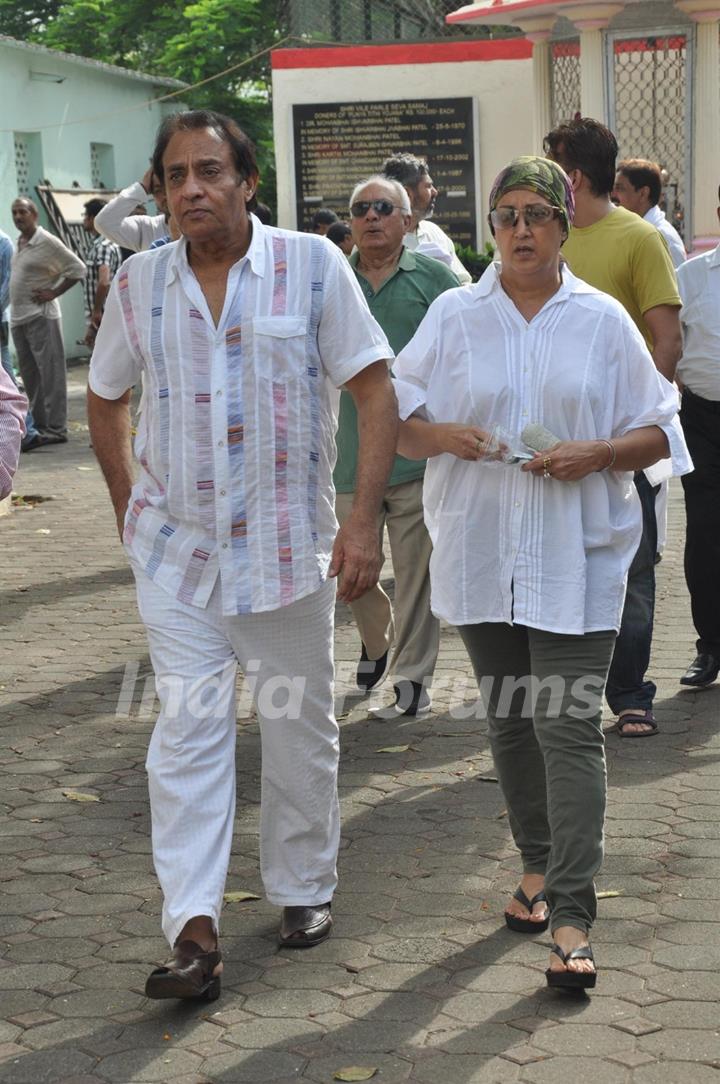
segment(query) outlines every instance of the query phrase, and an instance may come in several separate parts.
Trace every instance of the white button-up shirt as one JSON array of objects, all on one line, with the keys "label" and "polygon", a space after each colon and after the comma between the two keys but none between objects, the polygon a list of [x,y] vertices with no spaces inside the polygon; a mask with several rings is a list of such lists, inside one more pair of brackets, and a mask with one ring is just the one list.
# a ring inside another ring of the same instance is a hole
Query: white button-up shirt
[{"label": "white button-up shirt", "polygon": [[665,239],[673,265],[676,270],[687,260],[687,254],[682,239],[677,231],[668,220],[666,216],[659,206],[655,205],[649,209],[643,218],[654,225]]},{"label": "white button-up shirt", "polygon": [[[692,469],[676,416],[677,393],[655,368],[644,341],[621,305],[573,276],[565,266],[561,288],[528,323],[501,287],[496,265],[490,266],[476,285],[447,292],[433,303],[417,332],[393,364],[402,419],[419,410],[432,422],[456,422],[490,429],[497,424],[516,435],[529,423],[541,423],[562,441],[618,437],[638,427],[657,424],[667,433],[678,472]],[[630,472],[599,471],[578,482],[564,482],[520,471],[520,465],[466,461],[445,453],[428,460],[424,488],[425,517],[434,548],[430,564],[433,613],[456,625],[489,622],[516,623],[559,633],[574,634],[619,628],[627,572],[641,535],[641,510]]]},{"label": "white button-up shirt", "polygon": [[109,201],[95,216],[94,223],[97,230],[110,240],[124,247],[137,251],[149,249],[152,242],[169,236],[169,227],[164,215],[134,215],[133,212],[138,205],[147,203],[148,196],[141,182],[137,181],[123,190]]},{"label": "white button-up shirt", "polygon": [[45,288],[54,288],[67,279],[83,280],[87,273],[85,263],[78,257],[59,239],[41,227],[37,228],[31,239],[21,247],[19,243],[12,257],[10,287],[11,325],[16,326],[38,317],[61,319],[61,308],[57,298],[46,302],[35,302],[32,298],[33,291]]},{"label": "white button-up shirt", "polygon": [[697,395],[709,400],[720,401],[720,244],[714,250],[695,257],[685,263],[678,271],[678,285],[683,304],[680,315],[684,331],[684,344],[683,355],[677,369],[678,379]]},{"label": "white button-up shirt", "polygon": [[403,241],[404,246],[412,251],[416,251],[445,263],[456,275],[462,285],[470,284],[473,278],[458,258],[452,239],[435,222],[425,219],[419,222],[416,230],[405,234]]},{"label": "white button-up shirt", "polygon": [[187,258],[185,240],[128,259],[113,282],[91,363],[89,386],[99,396],[115,400],[142,377],[143,403],[135,450],[141,469],[126,516],[124,542],[129,553],[159,585],[186,603],[205,606],[219,573],[225,614],[267,611],[285,606],[319,588],[327,575],[336,528],[332,471],[335,459],[335,425],[330,384],[339,387],[370,364],[393,356],[383,332],[373,319],[344,255],[324,238],[265,227],[253,216],[249,251],[229,272],[224,308],[217,328]]}]

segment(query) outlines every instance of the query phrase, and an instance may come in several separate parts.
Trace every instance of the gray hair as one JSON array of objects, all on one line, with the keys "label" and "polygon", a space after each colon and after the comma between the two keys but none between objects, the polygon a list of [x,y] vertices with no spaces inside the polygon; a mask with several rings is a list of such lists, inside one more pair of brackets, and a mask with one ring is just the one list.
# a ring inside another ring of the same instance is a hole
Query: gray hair
[{"label": "gray hair", "polygon": [[356,184],[352,192],[349,203],[349,208],[356,201],[360,193],[367,187],[372,184],[380,184],[389,189],[394,193],[394,202],[401,208],[403,213],[407,215],[412,214],[411,210],[410,201],[406,190],[403,185],[393,179],[381,174],[375,174]]}]

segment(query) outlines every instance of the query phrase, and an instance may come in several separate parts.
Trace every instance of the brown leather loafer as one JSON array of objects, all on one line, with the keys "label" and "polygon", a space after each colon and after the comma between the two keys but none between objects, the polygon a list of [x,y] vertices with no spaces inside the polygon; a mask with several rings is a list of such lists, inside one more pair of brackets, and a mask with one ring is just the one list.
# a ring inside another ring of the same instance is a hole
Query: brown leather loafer
[{"label": "brown leather loafer", "polygon": [[278,940],[281,947],[300,948],[312,947],[326,940],[330,935],[332,927],[331,904],[329,903],[311,906],[288,906],[283,909],[279,932]]},{"label": "brown leather loafer", "polygon": [[206,951],[193,940],[185,940],[174,945],[172,959],[165,966],[155,969],[146,980],[145,995],[151,999],[186,998],[213,1001],[219,997],[221,989],[220,974],[213,975],[222,958],[220,950]]}]

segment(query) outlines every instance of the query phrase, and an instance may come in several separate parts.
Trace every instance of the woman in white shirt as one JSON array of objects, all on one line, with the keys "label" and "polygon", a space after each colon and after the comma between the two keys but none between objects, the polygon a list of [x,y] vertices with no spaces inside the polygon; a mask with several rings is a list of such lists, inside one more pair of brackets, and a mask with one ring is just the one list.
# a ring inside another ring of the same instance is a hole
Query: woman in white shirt
[{"label": "woman in white shirt", "polygon": [[[560,249],[573,219],[574,203],[570,181],[559,166],[543,158],[515,159],[497,178],[490,199],[490,222],[502,263],[490,267],[476,285],[448,292],[433,303],[416,334],[394,364],[402,424],[399,451],[407,457],[429,457],[424,490],[425,517],[434,545],[431,569],[433,613],[458,627],[484,694],[487,690],[491,747],[524,871],[520,886],[504,912],[510,929],[537,934],[551,923],[554,944],[546,974],[549,986],[593,987],[597,976],[587,934],[596,916],[594,877],[601,865],[606,782],[601,713],[603,691],[621,615],[628,569],[641,532],[641,510],[632,485],[632,473],[672,454],[680,473],[690,465],[677,421],[677,396],[655,369],[644,342],[621,305],[574,277],[561,262]],[[503,462],[487,448],[492,429],[502,426],[505,446],[521,449],[520,433],[532,422],[557,435],[548,449],[523,462]]]}]

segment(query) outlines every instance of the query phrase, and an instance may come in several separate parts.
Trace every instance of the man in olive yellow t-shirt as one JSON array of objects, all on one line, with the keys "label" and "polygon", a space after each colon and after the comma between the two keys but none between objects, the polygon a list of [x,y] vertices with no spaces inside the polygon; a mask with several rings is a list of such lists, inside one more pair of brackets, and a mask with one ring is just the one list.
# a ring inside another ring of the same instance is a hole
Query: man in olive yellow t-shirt
[{"label": "man in olive yellow t-shirt", "polygon": [[[625,307],[645,339],[658,371],[672,383],[683,347],[679,315],[681,303],[673,267],[665,241],[653,226],[621,207],[615,207],[609,198],[614,185],[617,143],[612,132],[597,121],[583,117],[555,128],[545,139],[545,153],[565,169],[573,185],[576,202],[575,220],[562,252],[573,273],[618,300]],[[623,737],[645,737],[658,732],[652,709],[656,686],[645,678],[650,659],[655,597],[654,563],[657,548],[656,491],[641,471],[634,477],[643,512],[643,536],[629,572],[625,609],[605,692],[610,708],[618,717],[617,731]]]}]

